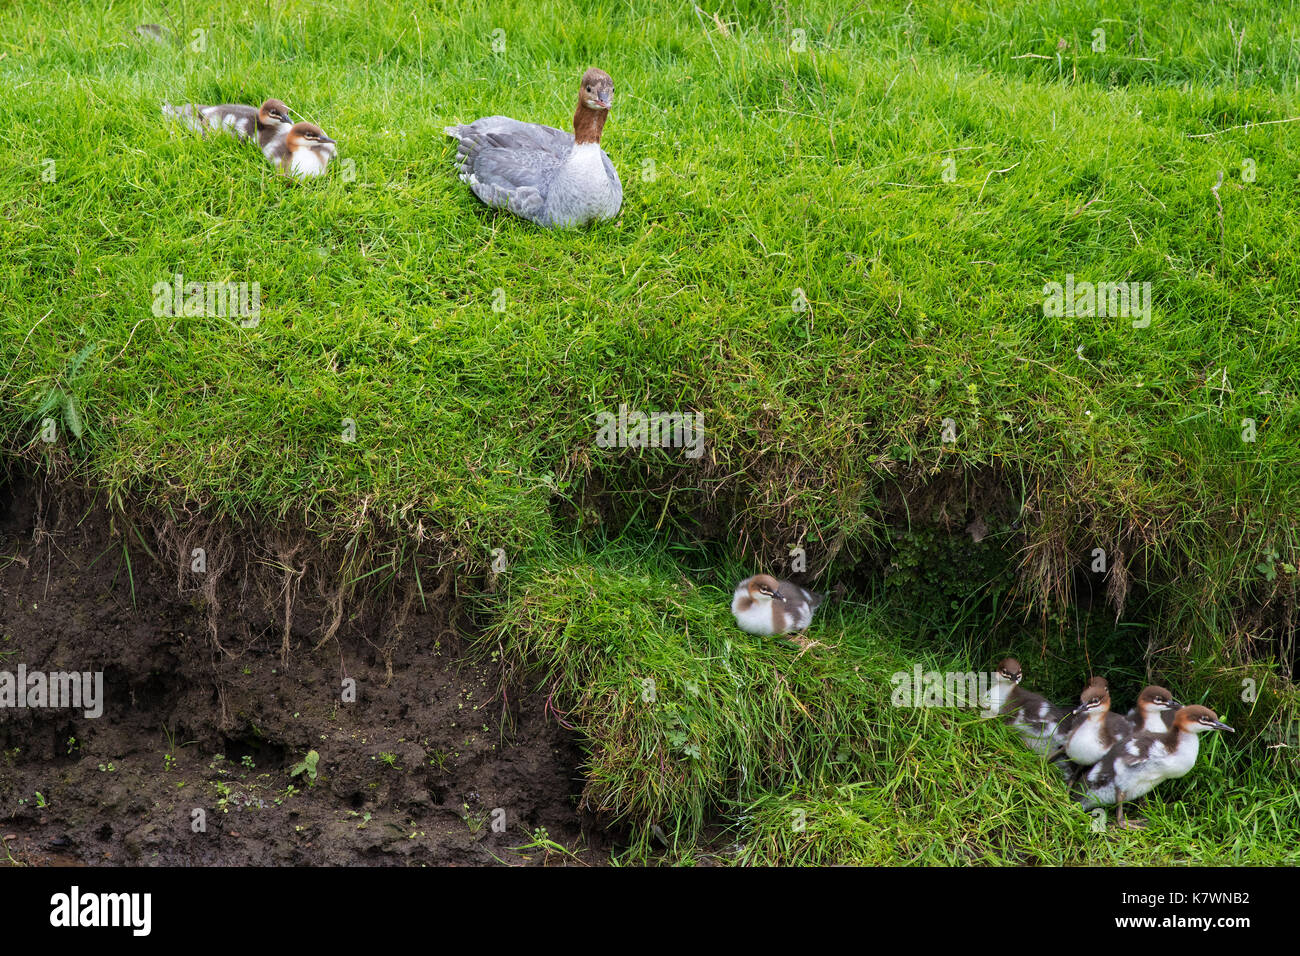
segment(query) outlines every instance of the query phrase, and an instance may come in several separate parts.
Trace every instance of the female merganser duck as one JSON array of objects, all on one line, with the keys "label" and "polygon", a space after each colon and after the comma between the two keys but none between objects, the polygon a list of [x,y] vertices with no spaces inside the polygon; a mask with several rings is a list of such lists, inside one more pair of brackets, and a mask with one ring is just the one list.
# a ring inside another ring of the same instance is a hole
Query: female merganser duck
[{"label": "female merganser duck", "polygon": [[257,137],[260,147],[265,148],[274,137],[292,126],[287,106],[279,100],[271,98],[265,101],[260,108],[239,104],[225,104],[210,106],[187,104],[177,107],[165,103],[162,109],[163,115],[181,120],[192,129],[202,132],[210,128],[222,129],[242,140]]},{"label": "female merganser duck", "polygon": [[731,608],[740,629],[750,634],[773,635],[802,631],[810,625],[814,613],[823,601],[824,597],[792,583],[778,580],[764,573],[742,580],[735,589]]},{"label": "female merganser duck", "polygon": [[[1100,760],[1119,742],[1132,735],[1136,729],[1133,723],[1110,710],[1111,702],[1107,681],[1097,676],[1081,692],[1079,705],[1073,712],[1073,728],[1061,752],[1081,768],[1090,767]],[[1080,771],[1076,769],[1076,780]]]},{"label": "female merganser duck", "polygon": [[300,122],[278,135],[263,148],[263,152],[268,161],[279,167],[282,172],[301,178],[323,174],[331,158],[335,155],[336,149],[335,141],[329,137],[316,125],[306,122]]},{"label": "female merganser duck", "polygon": [[1122,804],[1143,796],[1164,780],[1179,778],[1187,774],[1195,763],[1199,749],[1198,734],[1214,730],[1235,732],[1233,728],[1220,721],[1214,711],[1199,705],[1181,707],[1175,714],[1172,728],[1165,734],[1152,734],[1142,729],[1116,745],[1085,775],[1081,800],[1084,810],[1111,804],[1117,805],[1117,824],[1126,827]]},{"label": "female merganser duck", "polygon": [[1020,664],[1014,657],[1002,659],[994,673],[990,688],[981,703],[988,714],[999,716],[1016,730],[1030,749],[1044,756],[1054,749],[1062,747],[1068,739],[1073,723],[1073,717],[1070,711],[1054,705],[1044,697],[1019,686],[1023,676]]},{"label": "female merganser duck", "polygon": [[1125,717],[1140,728],[1154,734],[1163,734],[1172,728],[1175,712],[1183,705],[1176,700],[1168,689],[1157,685],[1150,685],[1143,689],[1134,708]]},{"label": "female merganser duck", "polygon": [[496,116],[479,119],[471,124],[445,127],[445,132],[458,140],[457,164],[460,177],[485,204],[512,213],[547,228],[585,225],[593,221],[615,217],[621,207],[622,186],[613,164],[599,143],[612,102],[613,82],[607,73],[592,67],[581,78],[573,135],[552,127]]}]

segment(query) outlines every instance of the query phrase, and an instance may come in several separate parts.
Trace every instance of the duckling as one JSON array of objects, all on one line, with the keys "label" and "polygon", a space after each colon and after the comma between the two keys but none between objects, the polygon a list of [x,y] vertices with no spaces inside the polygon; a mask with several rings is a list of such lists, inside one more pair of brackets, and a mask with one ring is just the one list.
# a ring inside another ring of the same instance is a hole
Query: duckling
[{"label": "duckling", "polygon": [[1126,714],[1126,718],[1136,726],[1156,734],[1166,733],[1173,725],[1174,714],[1183,705],[1176,700],[1168,689],[1157,685],[1146,686],[1139,696],[1136,706]]},{"label": "duckling", "polygon": [[458,141],[457,165],[460,177],[486,205],[503,209],[546,228],[586,225],[594,221],[613,218],[622,206],[622,186],[611,160],[599,145],[612,103],[614,84],[608,73],[592,67],[581,76],[573,135],[546,125],[526,123],[502,116],[482,118],[467,125],[447,126],[444,131]]},{"label": "duckling", "polygon": [[1081,692],[1079,705],[1073,712],[1073,726],[1065,745],[1056,752],[1065,755],[1078,766],[1073,779],[1079,776],[1083,767],[1090,767],[1103,758],[1115,744],[1132,735],[1136,729],[1130,721],[1110,711],[1111,700],[1107,682],[1104,678],[1094,677]]},{"label": "duckling", "polygon": [[981,703],[987,713],[1000,716],[1017,731],[1030,749],[1044,756],[1054,749],[1062,747],[1067,740],[1073,724],[1073,716],[1069,710],[1055,706],[1044,697],[1019,686],[1024,674],[1017,659],[1010,657],[1002,659],[994,673],[990,686]]},{"label": "duckling", "polygon": [[264,157],[283,172],[301,178],[320,175],[324,173],[329,162],[336,152],[335,140],[329,138],[319,126],[306,122],[299,122],[275,138],[263,148]]},{"label": "duckling", "polygon": [[225,104],[210,106],[187,104],[177,107],[165,103],[162,109],[163,115],[183,121],[192,129],[203,132],[211,128],[222,129],[242,140],[256,137],[260,147],[265,148],[269,142],[293,124],[287,106],[278,99],[271,98],[264,101],[260,108],[239,104]]},{"label": "duckling", "polygon": [[1222,722],[1214,711],[1200,704],[1181,707],[1174,715],[1172,728],[1162,735],[1141,730],[1115,745],[1084,777],[1080,799],[1084,811],[1113,803],[1117,808],[1117,824],[1122,827],[1130,826],[1124,815],[1123,804],[1143,796],[1164,780],[1180,778],[1191,770],[1199,753],[1199,734],[1211,731],[1236,731]]},{"label": "duckling", "polygon": [[792,583],[779,580],[765,574],[759,574],[741,581],[734,591],[731,609],[741,630],[755,635],[771,635],[791,633],[805,630],[810,624],[814,613],[823,601],[824,597]]}]

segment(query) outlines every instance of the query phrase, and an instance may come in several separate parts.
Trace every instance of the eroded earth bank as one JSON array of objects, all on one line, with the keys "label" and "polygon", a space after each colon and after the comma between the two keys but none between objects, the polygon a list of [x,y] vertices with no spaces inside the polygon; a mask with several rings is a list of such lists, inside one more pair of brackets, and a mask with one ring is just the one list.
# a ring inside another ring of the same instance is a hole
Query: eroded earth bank
[{"label": "eroded earth bank", "polygon": [[0,836],[10,860],[36,864],[442,864],[606,862],[610,848],[593,815],[580,808],[582,751],[541,695],[501,693],[493,662],[472,660],[463,635],[469,625],[446,582],[429,570],[417,585],[391,586],[385,601],[346,600],[313,582],[301,544],[239,541],[207,528],[206,573],[181,567],[177,522],[116,522],[96,503],[21,479],[0,489],[0,672],[102,672],[102,716],[88,719],[82,709],[0,708]]}]

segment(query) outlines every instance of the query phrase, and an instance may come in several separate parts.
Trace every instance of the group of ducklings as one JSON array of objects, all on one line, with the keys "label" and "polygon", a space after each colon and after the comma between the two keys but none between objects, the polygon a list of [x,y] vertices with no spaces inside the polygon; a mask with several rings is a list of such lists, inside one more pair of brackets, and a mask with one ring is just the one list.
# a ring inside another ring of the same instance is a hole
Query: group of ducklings
[{"label": "group of ducklings", "polygon": [[165,117],[181,121],[196,131],[222,130],[241,140],[256,140],[266,160],[282,172],[300,178],[322,175],[336,151],[336,143],[320,127],[309,122],[294,122],[286,105],[279,99],[272,98],[264,101],[260,107],[238,104],[203,105],[185,104],[181,106],[163,105],[162,112]]},{"label": "group of ducklings", "polygon": [[1145,795],[1164,780],[1182,777],[1192,769],[1199,751],[1199,734],[1210,731],[1233,731],[1213,710],[1201,705],[1181,705],[1167,688],[1151,684],[1142,690],[1133,709],[1123,716],[1111,711],[1111,698],[1107,680],[1094,676],[1081,691],[1079,705],[1071,709],[1055,706],[1043,696],[1022,688],[1022,669],[1016,658],[1004,658],[996,670],[984,705],[1015,729],[1030,748],[1053,761],[1067,761],[1070,766],[1062,768],[1085,810],[1115,804],[1119,827],[1140,825],[1125,818],[1124,803]]},{"label": "group of ducklings", "polygon": [[[1092,677],[1081,691],[1078,705],[1069,710],[1021,686],[1023,674],[1018,660],[1008,657],[999,662],[982,705],[1014,728],[1030,748],[1054,762],[1064,761],[1063,772],[1085,810],[1115,804],[1119,827],[1139,825],[1125,818],[1124,803],[1142,797],[1164,780],[1182,777],[1192,769],[1199,751],[1199,734],[1210,731],[1236,732],[1206,706],[1181,704],[1165,686],[1149,685],[1141,691],[1133,708],[1123,716],[1113,711],[1108,682],[1102,677]],[[741,630],[758,635],[798,634],[808,627],[824,596],[761,573],[740,582],[734,590],[731,609]]]}]

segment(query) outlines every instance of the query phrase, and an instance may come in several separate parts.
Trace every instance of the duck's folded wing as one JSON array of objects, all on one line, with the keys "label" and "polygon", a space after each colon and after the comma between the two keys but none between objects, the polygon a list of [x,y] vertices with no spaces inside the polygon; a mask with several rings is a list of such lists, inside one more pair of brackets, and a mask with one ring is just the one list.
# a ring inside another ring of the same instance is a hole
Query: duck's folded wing
[{"label": "duck's folded wing", "polygon": [[1021,712],[1021,721],[1039,735],[1057,733],[1062,721],[1071,713],[1054,705],[1044,698],[1040,698],[1031,704],[1027,701]]},{"label": "duck's folded wing", "polygon": [[226,104],[216,105],[184,104],[178,107],[165,102],[162,108],[164,116],[183,122],[195,131],[205,132],[209,129],[222,129],[241,139],[251,137],[257,129],[258,109],[242,104]]},{"label": "duck's folded wing", "polygon": [[490,206],[510,209],[513,213],[530,218],[541,211],[549,186],[561,164],[553,154],[538,149],[504,148],[489,145],[474,152],[462,167],[461,177],[478,197]]},{"label": "duck's folded wing", "polygon": [[163,102],[162,113],[165,117],[183,122],[192,130],[200,132],[204,131],[206,124],[203,111],[212,108],[195,104],[184,104],[180,106],[174,106],[168,102]]},{"label": "duck's folded wing", "polygon": [[1115,779],[1115,771],[1113,763],[1103,758],[1103,760],[1094,765],[1085,772],[1084,781],[1086,787],[1095,790],[1100,790],[1112,784]]},{"label": "duck's folded wing", "polygon": [[571,133],[541,124],[526,123],[503,116],[492,116],[479,119],[470,124],[446,127],[444,132],[461,140],[463,153],[466,145],[481,145],[491,136],[498,145],[528,149],[539,149],[564,159],[575,142]]},{"label": "duck's folded wing", "polygon": [[459,140],[457,161],[461,177],[481,200],[491,206],[507,209],[528,219],[540,214],[550,183],[573,147],[573,136],[553,127],[520,122],[501,115],[481,119],[467,125],[446,127],[445,132]]},{"label": "duck's folded wing", "polygon": [[1143,741],[1136,735],[1116,743],[1112,749],[1121,751],[1118,759],[1130,770],[1138,768],[1146,764],[1154,757],[1164,756],[1165,748],[1158,741],[1150,743],[1145,749],[1142,745]]},{"label": "duck's folded wing", "polygon": [[1051,730],[1054,736],[1063,740],[1067,738],[1075,727],[1076,717],[1072,711],[1061,708],[1054,708],[1054,719]]}]

